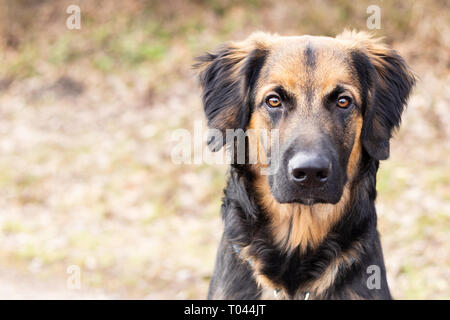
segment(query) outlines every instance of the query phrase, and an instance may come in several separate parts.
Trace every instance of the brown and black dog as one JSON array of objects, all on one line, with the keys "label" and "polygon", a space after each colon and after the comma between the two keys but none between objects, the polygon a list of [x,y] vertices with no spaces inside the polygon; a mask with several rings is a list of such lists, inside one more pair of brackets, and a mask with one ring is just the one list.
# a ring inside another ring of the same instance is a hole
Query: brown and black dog
[{"label": "brown and black dog", "polygon": [[[261,174],[261,168],[269,166],[274,158],[269,154],[271,147],[263,148],[260,139],[246,140],[247,149],[256,151],[260,160],[255,163],[232,163],[222,207],[224,229],[208,294],[209,299],[306,299],[391,299],[377,227],[377,217],[374,203],[376,196],[376,178],[379,162],[388,158],[391,134],[400,123],[402,113],[415,79],[405,62],[396,52],[364,32],[346,31],[335,38],[311,36],[288,37],[258,33],[241,42],[232,42],[198,58],[204,107],[209,127],[224,132],[229,129],[260,129],[277,132],[279,142],[277,168],[272,174]],[[231,145],[234,139],[219,139],[213,136],[207,142],[214,151],[225,144]],[[370,285],[369,278],[372,274],[380,278]]]}]

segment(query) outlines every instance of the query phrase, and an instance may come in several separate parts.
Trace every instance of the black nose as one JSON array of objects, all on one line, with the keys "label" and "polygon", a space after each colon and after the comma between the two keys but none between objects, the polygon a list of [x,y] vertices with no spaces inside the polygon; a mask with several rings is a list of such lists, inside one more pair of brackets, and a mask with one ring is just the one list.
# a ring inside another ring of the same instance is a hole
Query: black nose
[{"label": "black nose", "polygon": [[323,156],[318,155],[309,153],[300,152],[295,155],[289,161],[288,166],[288,170],[290,177],[295,183],[304,187],[318,187],[326,183],[328,179],[330,172],[330,160]]}]

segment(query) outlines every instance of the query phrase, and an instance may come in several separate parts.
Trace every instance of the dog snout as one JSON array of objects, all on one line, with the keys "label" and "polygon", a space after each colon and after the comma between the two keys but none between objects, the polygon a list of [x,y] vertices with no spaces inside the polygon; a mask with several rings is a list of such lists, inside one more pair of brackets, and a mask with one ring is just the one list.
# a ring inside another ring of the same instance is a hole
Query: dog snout
[{"label": "dog snout", "polygon": [[300,186],[305,187],[320,187],[326,183],[330,174],[331,166],[331,161],[325,156],[308,152],[299,152],[290,159],[288,163],[288,170],[290,177],[290,179]]}]

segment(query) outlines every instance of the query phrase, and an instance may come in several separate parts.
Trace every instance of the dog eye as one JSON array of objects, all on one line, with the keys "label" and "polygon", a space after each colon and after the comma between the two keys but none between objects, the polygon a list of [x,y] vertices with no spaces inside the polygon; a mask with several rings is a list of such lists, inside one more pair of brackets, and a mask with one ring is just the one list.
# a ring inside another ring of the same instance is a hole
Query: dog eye
[{"label": "dog eye", "polygon": [[351,103],[351,98],[347,97],[340,97],[337,101],[337,106],[341,108],[347,108]]},{"label": "dog eye", "polygon": [[266,99],[266,103],[269,107],[274,108],[279,107],[281,104],[281,99],[276,96],[270,96]]}]

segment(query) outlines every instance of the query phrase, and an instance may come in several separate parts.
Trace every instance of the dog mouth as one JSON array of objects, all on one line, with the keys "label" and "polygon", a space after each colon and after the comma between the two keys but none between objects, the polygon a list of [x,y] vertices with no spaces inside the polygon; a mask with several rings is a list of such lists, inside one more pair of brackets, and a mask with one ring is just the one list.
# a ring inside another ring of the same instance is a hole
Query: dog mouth
[{"label": "dog mouth", "polygon": [[308,198],[298,201],[299,203],[304,204],[310,206],[311,206],[317,203],[318,202],[320,202],[320,200],[317,200],[313,198]]},{"label": "dog mouth", "polygon": [[292,204],[293,203],[300,204],[308,206],[312,206],[316,204],[323,203],[334,203],[324,199],[318,198],[302,198],[298,199],[292,199],[294,200],[279,202],[282,203],[288,203]]},{"label": "dog mouth", "polygon": [[336,204],[339,202],[343,192],[338,192],[338,188],[334,188],[334,192],[329,192],[329,190],[303,190],[303,192],[299,190],[287,188],[288,189],[280,188],[272,188],[272,194],[276,201],[281,204],[300,204],[308,206],[312,206],[318,204]]}]

